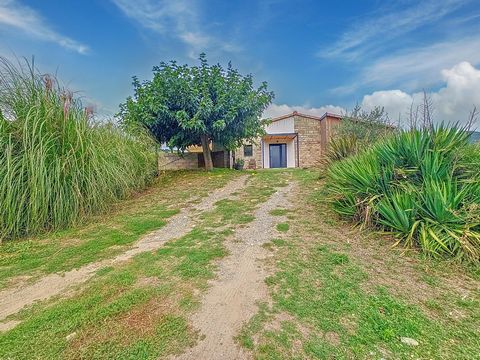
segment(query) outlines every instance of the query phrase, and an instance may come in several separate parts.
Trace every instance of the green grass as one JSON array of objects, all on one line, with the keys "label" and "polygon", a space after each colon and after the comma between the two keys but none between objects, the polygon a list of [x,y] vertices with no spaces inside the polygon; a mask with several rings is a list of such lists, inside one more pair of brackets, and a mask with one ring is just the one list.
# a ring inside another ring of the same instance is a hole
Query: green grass
[{"label": "green grass", "polygon": [[[165,225],[168,218],[179,211],[177,207],[182,206],[194,196],[201,197],[207,194],[207,189],[219,188],[238,174],[233,171],[220,169],[209,173],[201,171],[195,172],[180,171],[168,173],[161,176],[156,184],[145,193],[133,199],[119,203],[111,214],[94,218],[91,223],[68,230],[57,231],[40,237],[6,242],[0,245],[0,288],[5,287],[17,277],[28,277],[30,282],[45,274],[67,271],[95,261],[111,257],[123,251],[142,236]],[[243,214],[242,220],[248,216]]]},{"label": "green grass", "polygon": [[283,216],[287,215],[288,211],[287,209],[279,208],[270,211],[270,215],[277,216]]},{"label": "green grass", "polygon": [[[289,359],[311,357],[320,359],[327,358],[358,358],[385,357],[385,353],[390,354],[395,358],[458,358],[473,359],[479,344],[472,318],[466,319],[457,323],[452,323],[446,319],[439,321],[431,319],[418,307],[390,294],[387,289],[380,287],[373,288],[367,293],[361,284],[367,279],[366,273],[350,261],[347,255],[333,251],[327,246],[313,246],[309,248],[300,248],[298,240],[286,248],[282,245],[285,256],[280,263],[277,273],[268,279],[269,286],[274,289],[273,294],[274,305],[272,309],[261,308],[258,315],[243,329],[240,340],[245,347],[253,349],[257,359]],[[286,312],[296,320],[288,327],[282,327],[278,330],[264,330],[262,324],[273,318],[278,312]],[[400,337],[410,337],[419,341],[421,345],[417,347],[410,347],[400,342]],[[335,333],[339,339],[339,343],[332,343],[324,334]],[[478,316],[478,310],[471,310],[472,316]],[[299,328],[309,328],[308,332],[301,332]],[[294,348],[292,343],[303,344]],[[253,347],[255,336],[258,345]],[[437,310],[441,305],[435,304]]]},{"label": "green grass", "polygon": [[[97,359],[151,359],[164,358],[171,354],[180,352],[194,343],[198,335],[188,324],[187,319],[190,313],[198,308],[201,292],[207,289],[207,281],[212,278],[217,267],[217,260],[227,255],[224,241],[233,234],[234,229],[244,224],[237,219],[251,217],[257,205],[266,200],[274,191],[274,173],[250,176],[246,188],[240,191],[236,200],[219,201],[213,210],[202,213],[194,229],[181,238],[168,242],[157,251],[139,254],[129,262],[100,269],[88,283],[78,290],[74,297],[65,299],[60,298],[41,303],[26,309],[10,318],[23,321],[8,333],[0,334],[0,358],[29,359],[33,353],[38,359],[76,359],[80,358]],[[119,212],[117,225],[122,223],[131,231],[140,231],[150,210],[144,207],[145,200],[141,197],[132,202],[127,213],[142,213],[137,219]],[[220,174],[192,173],[186,177],[185,186],[203,187],[209,176],[215,176],[214,184],[221,184],[239,173],[225,171]],[[182,183],[176,176],[182,177],[184,173],[179,173],[171,180],[178,186],[174,189],[161,187],[155,189],[148,195],[154,197],[167,191],[184,193]],[[67,341],[66,336],[74,333],[74,337]],[[250,206],[241,206],[246,203]]]},{"label": "green grass", "polygon": [[276,229],[281,232],[287,232],[289,229],[290,228],[288,223],[279,223],[278,225],[277,223]]},{"label": "green grass", "polygon": [[[309,215],[327,205],[317,203],[325,200],[318,176],[308,172],[299,172],[294,175],[303,184],[298,198],[309,199],[293,212],[298,215],[290,222],[290,231],[288,237],[273,240],[267,248],[272,251],[276,272],[267,281],[272,299],[271,305],[261,304],[256,315],[243,327],[237,339],[241,345],[253,352],[254,359],[319,359],[384,358],[407,359],[416,358],[435,359],[452,358],[475,359],[480,345],[477,334],[480,317],[480,295],[472,283],[467,287],[471,292],[469,296],[459,294],[442,281],[447,273],[449,278],[463,278],[465,272],[457,268],[449,269],[445,265],[441,271],[431,269],[431,259],[412,259],[428,270],[417,269],[413,276],[419,280],[406,277],[406,281],[424,281],[436,297],[418,301],[411,298],[410,288],[403,289],[401,279],[394,285],[386,285],[377,279],[368,269],[369,259],[361,259],[362,253],[332,234],[329,229],[345,233],[344,224],[340,221],[323,222],[327,214]],[[394,282],[405,265],[393,254],[386,256],[380,252],[374,267],[390,272]],[[415,338],[421,345],[413,347],[401,343],[400,337]],[[391,269],[390,260],[395,260]],[[381,247],[386,245],[371,245]]]}]

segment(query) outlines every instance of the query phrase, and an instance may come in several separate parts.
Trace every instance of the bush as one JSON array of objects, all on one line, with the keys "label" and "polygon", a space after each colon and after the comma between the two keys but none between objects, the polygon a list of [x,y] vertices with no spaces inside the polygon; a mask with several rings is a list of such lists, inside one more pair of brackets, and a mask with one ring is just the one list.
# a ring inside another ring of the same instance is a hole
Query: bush
[{"label": "bush", "polygon": [[389,117],[383,108],[377,107],[369,112],[363,110],[357,105],[351,113],[344,116],[341,121],[335,128],[332,138],[330,140],[326,151],[322,157],[322,164],[328,165],[334,162],[356,154],[369,147],[376,142],[390,136],[396,132],[396,128],[392,126]]},{"label": "bush", "polygon": [[152,140],[140,132],[128,135],[112,124],[96,124],[92,122],[90,111],[83,108],[81,102],[65,89],[60,88],[54,77],[39,75],[29,63],[15,65],[0,57],[0,240],[34,234],[42,231],[66,227],[89,215],[106,209],[111,202],[127,196],[132,190],[142,188],[151,180],[156,170],[155,156]]},{"label": "bush", "polygon": [[359,154],[333,164],[328,171],[327,186],[332,199],[334,208],[338,213],[366,226],[380,228],[395,235],[408,246],[417,246],[427,253],[436,256],[453,256],[478,261],[480,257],[480,174],[479,170],[480,158],[480,149],[476,146],[468,143],[468,133],[462,129],[439,126],[434,129],[413,130],[397,134],[376,144],[371,148]]}]

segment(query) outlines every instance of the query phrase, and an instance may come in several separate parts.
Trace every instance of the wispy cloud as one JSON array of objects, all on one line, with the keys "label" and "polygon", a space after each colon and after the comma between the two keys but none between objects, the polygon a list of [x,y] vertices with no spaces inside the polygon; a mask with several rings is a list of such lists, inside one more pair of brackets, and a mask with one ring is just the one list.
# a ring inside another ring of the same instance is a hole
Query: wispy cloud
[{"label": "wispy cloud", "polygon": [[369,66],[364,69],[359,80],[364,85],[373,85],[388,86],[394,84],[400,85],[404,88],[413,90],[423,87],[431,86],[438,82],[438,75],[442,69],[449,68],[462,61],[467,61],[473,64],[480,64],[480,38],[476,36],[466,38],[450,40],[415,49],[407,49],[399,54],[382,57]]},{"label": "wispy cloud", "polygon": [[0,0],[0,26],[5,26],[15,28],[29,35],[45,41],[53,42],[65,48],[76,52],[80,54],[86,54],[90,51],[88,46],[61,34],[52,29],[48,23],[42,18],[40,14],[30,7],[23,5],[14,0]]},{"label": "wispy cloud", "polygon": [[406,48],[395,54],[383,56],[366,65],[359,71],[358,76],[347,84],[334,88],[330,92],[340,95],[352,94],[363,87],[387,88],[394,86],[410,91],[415,91],[435,86],[442,82],[439,76],[441,71],[463,61],[467,61],[475,65],[480,64],[480,39],[477,35],[437,42],[427,46],[412,48]]},{"label": "wispy cloud", "polygon": [[233,43],[224,41],[210,34],[202,28],[197,2],[190,0],[162,1],[144,0],[140,0],[133,2],[129,0],[112,0],[115,5],[128,17],[132,19],[141,26],[147,28],[165,36],[172,36],[183,42],[188,48],[190,57],[196,58],[200,52],[212,49],[219,49],[226,52],[236,52],[241,49]]},{"label": "wispy cloud", "polygon": [[442,1],[432,0],[417,2],[409,2],[406,7],[404,1],[393,6],[381,8],[375,12],[370,14],[366,17],[353,21],[352,26],[345,31],[335,45],[318,52],[318,56],[323,57],[339,57],[345,60],[355,60],[377,49],[381,49],[383,44],[387,44],[393,40],[405,34],[409,33],[422,27],[436,22],[444,18],[470,1],[468,0],[446,0]]}]

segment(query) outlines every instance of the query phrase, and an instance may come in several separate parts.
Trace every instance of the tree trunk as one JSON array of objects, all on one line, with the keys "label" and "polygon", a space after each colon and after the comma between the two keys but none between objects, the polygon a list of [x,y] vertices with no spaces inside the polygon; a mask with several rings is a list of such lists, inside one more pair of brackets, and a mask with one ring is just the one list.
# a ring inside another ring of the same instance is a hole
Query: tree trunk
[{"label": "tree trunk", "polygon": [[209,171],[213,169],[213,163],[210,149],[209,144],[209,140],[207,136],[208,135],[201,135],[201,139],[203,154],[205,166],[205,170]]}]

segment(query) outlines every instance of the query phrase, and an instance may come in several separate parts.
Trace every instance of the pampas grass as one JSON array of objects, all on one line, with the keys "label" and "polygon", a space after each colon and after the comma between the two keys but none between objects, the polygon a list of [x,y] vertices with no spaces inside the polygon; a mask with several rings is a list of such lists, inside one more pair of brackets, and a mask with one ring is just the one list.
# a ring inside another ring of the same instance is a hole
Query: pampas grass
[{"label": "pampas grass", "polygon": [[67,227],[91,215],[105,210],[113,202],[127,196],[133,191],[145,187],[155,174],[156,166],[153,140],[141,131],[128,134],[113,124],[97,124],[92,119],[91,110],[83,107],[81,101],[70,92],[59,85],[55,77],[42,75],[36,71],[33,64],[27,61],[14,63],[0,57],[0,240],[20,237],[45,231]]}]

